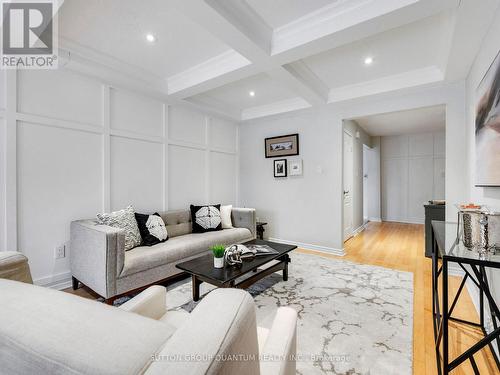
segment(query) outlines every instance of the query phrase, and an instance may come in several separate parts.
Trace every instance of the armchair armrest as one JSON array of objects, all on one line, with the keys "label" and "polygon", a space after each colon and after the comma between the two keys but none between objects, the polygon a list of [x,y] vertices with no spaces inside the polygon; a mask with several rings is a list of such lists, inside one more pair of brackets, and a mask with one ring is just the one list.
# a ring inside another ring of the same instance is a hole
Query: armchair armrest
[{"label": "armchair armrest", "polygon": [[12,280],[19,281],[31,284],[33,283],[28,263],[28,259],[22,254],[18,252],[12,251],[0,251],[0,278],[3,278]]},{"label": "armchair armrest", "polygon": [[[255,308],[252,297],[244,290],[220,288],[206,295],[190,315],[188,321],[175,331],[161,351],[156,355],[151,365],[146,371],[146,375],[183,374],[259,374],[257,334]],[[231,355],[240,356],[246,360],[223,360]]]},{"label": "armchair armrest", "polygon": [[74,277],[105,298],[113,297],[116,293],[116,279],[123,269],[125,254],[125,235],[123,230],[104,225],[100,225],[94,220],[79,220],[71,223],[70,262],[72,276]]},{"label": "armchair armrest", "polygon": [[269,332],[263,348],[260,348],[261,358],[261,375],[291,375],[296,373],[296,333],[297,315],[296,311],[288,307],[279,307],[271,328]]},{"label": "armchair armrest", "polygon": [[138,314],[142,316],[158,320],[166,313],[166,288],[156,285],[148,288],[133,298],[121,305],[119,308],[126,311]]},{"label": "armchair armrest", "polygon": [[232,221],[234,226],[240,228],[245,228],[249,229],[252,235],[252,238],[256,239],[256,213],[255,209],[251,208],[234,208],[233,206],[232,213]]}]

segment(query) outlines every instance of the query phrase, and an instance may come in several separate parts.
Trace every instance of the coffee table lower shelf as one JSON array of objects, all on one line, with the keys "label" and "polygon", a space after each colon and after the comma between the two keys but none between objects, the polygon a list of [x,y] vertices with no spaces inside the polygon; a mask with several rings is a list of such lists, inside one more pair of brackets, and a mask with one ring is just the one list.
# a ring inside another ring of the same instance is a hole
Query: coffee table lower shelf
[{"label": "coffee table lower shelf", "polygon": [[[192,295],[194,301],[198,301],[200,296],[200,286],[204,281],[212,285],[222,288],[235,288],[246,289],[258,281],[267,276],[279,271],[283,271],[283,281],[288,281],[288,263],[290,263],[290,258],[288,254],[286,254],[282,257],[276,260],[279,262],[267,268],[261,269],[257,268],[251,271],[252,275],[240,281],[236,279],[224,282],[220,282],[216,280],[205,277],[203,275],[191,274],[192,282]],[[243,273],[240,277],[245,276]]]}]

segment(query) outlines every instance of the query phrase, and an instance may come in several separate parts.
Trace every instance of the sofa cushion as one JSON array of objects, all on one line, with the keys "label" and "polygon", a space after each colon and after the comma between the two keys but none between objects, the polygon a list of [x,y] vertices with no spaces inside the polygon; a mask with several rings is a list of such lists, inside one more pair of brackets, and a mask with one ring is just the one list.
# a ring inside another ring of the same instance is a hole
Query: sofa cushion
[{"label": "sofa cushion", "polygon": [[113,374],[120,375],[141,373],[152,361],[151,354],[160,350],[176,329],[165,322],[160,322],[93,301],[63,292],[8,280],[0,279],[1,306],[0,311],[0,373],[5,374]]},{"label": "sofa cushion", "polygon": [[181,236],[186,234],[190,234],[192,231],[191,218],[191,214],[189,210],[178,210],[172,211],[160,212],[160,215],[165,223],[169,238],[172,238],[177,236]]},{"label": "sofa cushion", "polygon": [[236,242],[240,242],[249,240],[253,237],[249,229],[243,228],[235,228],[218,231],[203,233],[193,233],[172,238],[166,242],[149,247],[137,247],[129,251],[125,255],[124,267],[120,277],[122,277],[156,267],[164,264],[178,262],[188,257],[207,252],[210,246],[217,244],[224,244],[229,245]]}]

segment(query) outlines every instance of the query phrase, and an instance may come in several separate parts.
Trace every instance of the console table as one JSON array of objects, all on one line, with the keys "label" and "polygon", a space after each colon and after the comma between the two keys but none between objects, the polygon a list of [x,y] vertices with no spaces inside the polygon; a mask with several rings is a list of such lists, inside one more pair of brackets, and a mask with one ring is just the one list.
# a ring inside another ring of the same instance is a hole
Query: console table
[{"label": "console table", "polygon": [[[500,269],[500,253],[490,254],[481,257],[478,252],[469,250],[457,239],[457,224],[437,221],[432,221],[432,237],[433,241],[432,258],[432,293],[434,333],[438,371],[439,375],[446,375],[459,366],[465,361],[469,360],[475,374],[480,374],[473,355],[488,345],[495,359],[497,366],[500,372],[500,362],[494,348],[500,351],[500,329],[499,324],[500,312],[498,306],[491,293],[487,270],[489,268]],[[485,336],[466,351],[455,358],[450,359],[448,338],[449,329],[448,324],[450,320],[458,323],[480,328]],[[453,317],[453,311],[466,283],[467,279],[471,279],[479,290],[480,304],[480,323],[467,321]],[[451,305],[449,305],[448,285],[449,269],[449,263],[456,263],[464,272],[463,279]],[[485,325],[485,307],[488,307],[493,329],[487,332]],[[446,246],[446,237],[452,240],[450,245]],[[442,292],[439,287],[439,278],[442,278]],[[442,343],[442,354],[440,349]]]}]

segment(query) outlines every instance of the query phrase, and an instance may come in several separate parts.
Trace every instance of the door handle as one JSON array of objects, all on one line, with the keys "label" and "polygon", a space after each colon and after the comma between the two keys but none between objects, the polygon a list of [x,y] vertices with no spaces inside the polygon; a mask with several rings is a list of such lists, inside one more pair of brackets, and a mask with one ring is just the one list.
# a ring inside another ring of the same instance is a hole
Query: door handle
[{"label": "door handle", "polygon": [[345,191],[343,192],[345,196],[347,194],[350,192],[348,191]]}]

